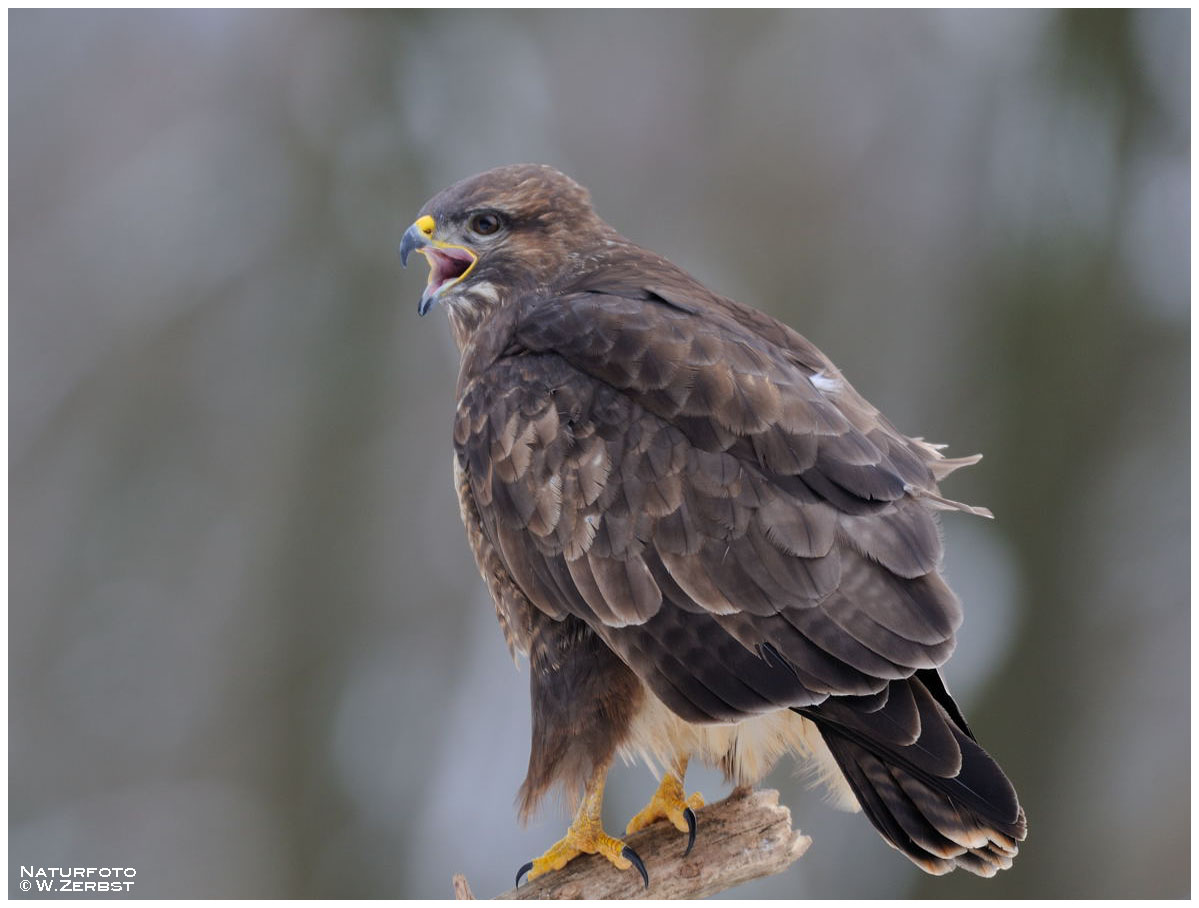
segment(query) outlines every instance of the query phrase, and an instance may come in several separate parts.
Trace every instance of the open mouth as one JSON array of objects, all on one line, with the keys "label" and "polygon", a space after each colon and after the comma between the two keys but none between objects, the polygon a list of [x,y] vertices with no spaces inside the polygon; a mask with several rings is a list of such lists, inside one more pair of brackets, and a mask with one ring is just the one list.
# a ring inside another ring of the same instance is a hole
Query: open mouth
[{"label": "open mouth", "polygon": [[429,245],[420,249],[430,264],[427,295],[435,295],[463,278],[471,269],[477,260],[476,256],[466,249],[458,247],[440,247]]}]

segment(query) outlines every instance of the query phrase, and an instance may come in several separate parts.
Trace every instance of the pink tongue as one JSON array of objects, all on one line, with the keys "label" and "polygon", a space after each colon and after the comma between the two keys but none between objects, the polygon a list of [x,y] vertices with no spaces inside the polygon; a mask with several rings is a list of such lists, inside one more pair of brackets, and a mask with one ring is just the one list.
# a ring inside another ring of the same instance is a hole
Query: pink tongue
[{"label": "pink tongue", "polygon": [[436,283],[440,285],[454,280],[461,276],[469,266],[470,262],[465,259],[439,251],[434,253],[436,264]]}]

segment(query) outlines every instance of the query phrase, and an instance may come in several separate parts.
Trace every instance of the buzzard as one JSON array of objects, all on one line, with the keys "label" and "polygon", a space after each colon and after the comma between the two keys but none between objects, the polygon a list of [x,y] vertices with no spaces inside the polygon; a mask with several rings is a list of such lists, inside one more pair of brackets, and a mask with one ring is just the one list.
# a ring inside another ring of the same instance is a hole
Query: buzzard
[{"label": "buzzard", "polygon": [[699,795],[687,796],[682,781],[690,758],[720,767],[737,785],[753,785],[788,752],[808,764],[844,807],[862,810],[887,842],[930,874],[961,868],[986,877],[1010,866],[1027,828],[1013,785],[977,741],[937,670],[951,655],[963,611],[941,574],[938,510],[990,514],[941,496],[937,482],[979,456],[949,459],[936,446],[900,433],[808,340],[764,313],[719,296],[667,260],[627,240],[594,213],[588,191],[562,173],[540,164],[497,167],[434,195],[402,238],[400,259],[420,251],[431,267],[418,312],[443,302],[461,358],[453,433],[455,481],[463,522],[509,647],[531,662],[532,747],[518,808],[525,820],[555,784],[580,801],[567,835],[517,874],[533,878],[559,868],[581,853],[601,853],[618,868],[647,872],[637,854],[603,829],[600,816],[606,774],[615,755],[644,759],[662,780],[626,833],[665,818],[694,842]]}]

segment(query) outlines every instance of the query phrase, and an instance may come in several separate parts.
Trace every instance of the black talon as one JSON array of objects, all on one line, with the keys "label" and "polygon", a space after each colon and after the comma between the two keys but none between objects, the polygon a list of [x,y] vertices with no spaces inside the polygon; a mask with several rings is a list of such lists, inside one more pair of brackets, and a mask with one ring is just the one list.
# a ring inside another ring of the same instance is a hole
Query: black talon
[{"label": "black talon", "polygon": [[641,859],[631,847],[625,845],[622,850],[621,855],[632,863],[640,873],[643,879],[645,888],[649,889],[649,875]]},{"label": "black talon", "polygon": [[684,858],[689,855],[695,843],[696,837],[697,820],[695,814],[689,806],[683,810],[683,815],[688,827],[688,841],[686,849],[684,853]]},{"label": "black talon", "polygon": [[519,887],[523,876],[534,867],[534,863],[531,861],[522,866],[517,872],[515,885],[517,889]]}]

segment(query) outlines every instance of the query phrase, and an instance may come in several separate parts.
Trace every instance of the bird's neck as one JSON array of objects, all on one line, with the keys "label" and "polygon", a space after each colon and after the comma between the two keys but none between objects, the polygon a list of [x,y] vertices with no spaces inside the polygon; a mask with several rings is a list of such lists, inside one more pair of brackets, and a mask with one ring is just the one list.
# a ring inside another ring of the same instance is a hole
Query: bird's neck
[{"label": "bird's neck", "polygon": [[500,307],[500,293],[494,285],[486,281],[463,289],[444,300],[452,335],[460,353],[464,356],[475,335],[485,323],[491,321],[494,314]]},{"label": "bird's neck", "polygon": [[461,356],[458,386],[459,396],[475,377],[479,376],[507,350],[514,334],[517,307],[500,305],[486,294],[464,302],[461,297],[456,297],[447,308],[452,334]]}]

